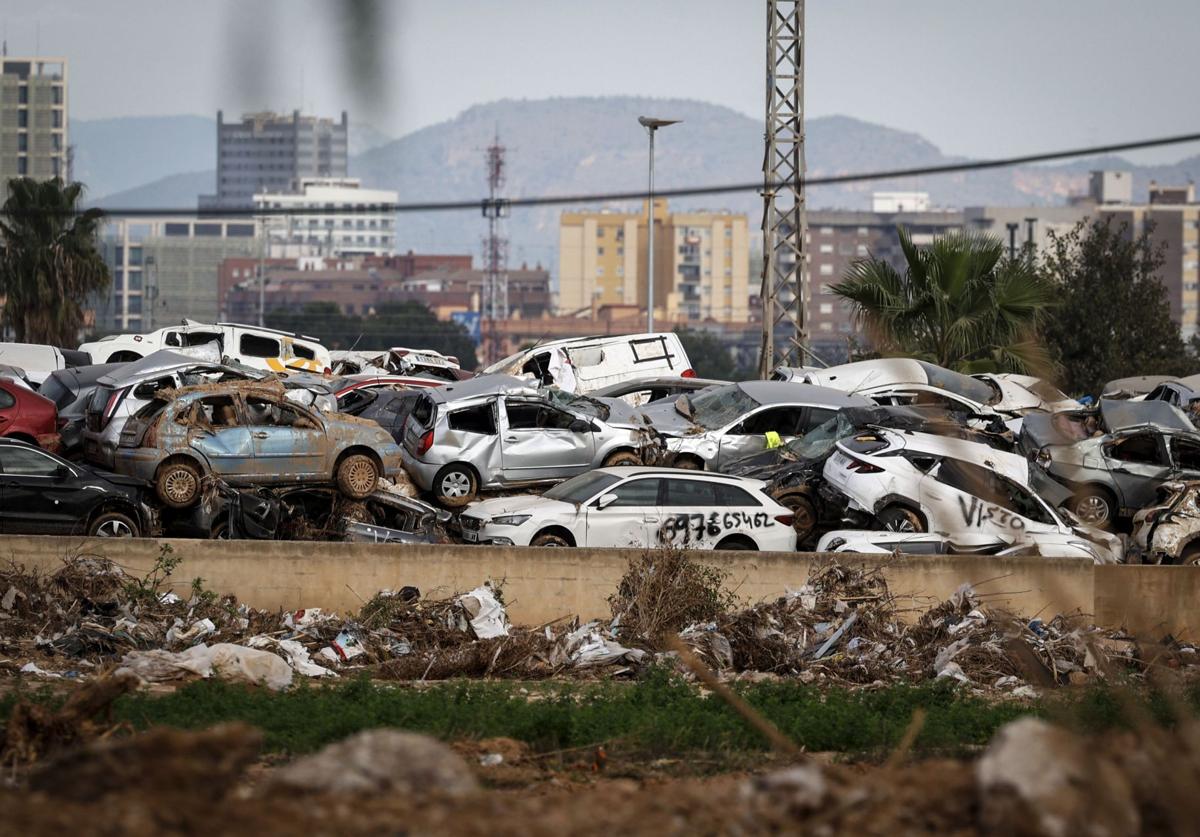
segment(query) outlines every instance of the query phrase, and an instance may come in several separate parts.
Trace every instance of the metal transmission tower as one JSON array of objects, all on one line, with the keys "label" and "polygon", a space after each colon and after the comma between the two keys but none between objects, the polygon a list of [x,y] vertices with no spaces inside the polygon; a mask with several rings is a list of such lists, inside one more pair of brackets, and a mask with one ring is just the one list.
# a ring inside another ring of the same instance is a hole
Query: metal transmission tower
[{"label": "metal transmission tower", "polygon": [[502,221],[509,213],[508,201],[498,196],[505,180],[505,158],[506,148],[500,143],[497,131],[492,144],[485,149],[489,195],[482,208],[483,214],[488,222],[488,233],[483,243],[485,274],[481,295],[481,341],[486,359],[490,362],[499,358],[500,337],[497,330],[496,320],[507,320],[509,313],[507,263],[509,240],[503,236]]},{"label": "metal transmission tower", "polygon": [[760,373],[765,379],[777,364],[800,365],[806,350],[805,283],[806,270],[805,243],[807,229],[803,184],[805,170],[803,93],[804,87],[804,0],[767,0],[766,108],[762,231],[764,256],[761,293],[763,330],[760,359]]}]

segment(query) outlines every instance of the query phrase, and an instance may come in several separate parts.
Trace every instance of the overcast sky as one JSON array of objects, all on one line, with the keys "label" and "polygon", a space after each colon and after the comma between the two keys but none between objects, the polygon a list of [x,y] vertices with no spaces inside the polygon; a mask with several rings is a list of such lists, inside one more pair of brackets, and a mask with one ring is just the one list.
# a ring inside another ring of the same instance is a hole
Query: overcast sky
[{"label": "overcast sky", "polygon": [[[236,113],[250,109],[303,109],[333,116],[343,109],[394,136],[450,118],[473,104],[504,98],[631,94],[702,99],[760,118],[764,100],[765,0],[418,0],[385,2],[376,26],[384,58],[382,88],[370,96],[346,73],[344,5],[330,0],[0,0],[0,17],[10,53],[69,56],[71,116],[86,119],[131,115]],[[949,153],[984,157],[1200,130],[1192,88],[1195,50],[1200,41],[1199,0],[1154,0],[1144,4],[1096,0],[808,0],[807,115],[843,114],[920,133]],[[1162,150],[1137,159],[1173,160],[1198,150],[1196,146]]]}]

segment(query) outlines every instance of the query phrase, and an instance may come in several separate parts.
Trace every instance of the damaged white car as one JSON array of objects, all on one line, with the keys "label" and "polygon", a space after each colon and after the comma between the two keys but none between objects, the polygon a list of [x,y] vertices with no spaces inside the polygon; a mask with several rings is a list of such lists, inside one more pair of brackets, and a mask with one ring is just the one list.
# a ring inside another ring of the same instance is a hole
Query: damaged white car
[{"label": "damaged white car", "polygon": [[540,497],[531,495],[496,498],[474,504],[459,516],[463,539],[470,543],[567,547],[645,547],[672,546],[701,549],[795,551],[796,537],[791,512],[765,494],[761,480],[662,468],[626,467],[597,469],[557,485]]},{"label": "damaged white car", "polygon": [[1011,537],[1014,544],[1051,534],[1102,545],[1111,551],[1120,541],[1091,527],[1072,526],[1029,486],[1029,464],[1024,458],[972,442],[926,434],[874,429],[842,440],[822,471],[828,486],[846,497],[848,518],[857,520],[866,528],[912,533],[932,532],[958,536],[959,532]]},{"label": "damaged white car", "polygon": [[1142,553],[1144,563],[1200,565],[1200,481],[1172,481],[1159,487],[1159,501],[1137,512],[1133,519],[1132,546]]},{"label": "damaged white car", "polygon": [[1020,537],[966,532],[949,534],[878,531],[840,530],[827,533],[820,540],[817,547],[818,552],[837,552],[867,554],[943,555],[966,556],[970,555],[1008,557],[1034,556],[1048,558],[1076,558],[1090,560],[1096,564],[1117,563],[1120,555],[1120,541],[1114,537],[1101,532],[1102,542],[1094,542],[1074,534],[1031,532]]}]

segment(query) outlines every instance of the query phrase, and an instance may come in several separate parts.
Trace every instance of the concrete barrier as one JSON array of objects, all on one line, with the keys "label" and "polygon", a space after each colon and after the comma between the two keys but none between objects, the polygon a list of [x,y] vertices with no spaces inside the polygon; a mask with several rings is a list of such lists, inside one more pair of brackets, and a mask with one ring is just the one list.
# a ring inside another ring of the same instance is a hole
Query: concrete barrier
[{"label": "concrete barrier", "polygon": [[[184,596],[197,576],[208,589],[237,596],[238,600],[263,609],[318,607],[351,613],[380,589],[414,585],[428,596],[466,591],[488,579],[503,580],[511,619],[519,624],[540,624],[564,616],[607,617],[607,601],[636,551],[607,549],[538,549],[515,547],[423,546],[290,542],[164,540],[113,540],[20,536],[1,536],[0,558],[45,572],[52,571],[71,555],[103,555],[139,577],[149,573],[166,544],[181,561],[171,578],[171,588]],[[1096,566],[1082,561],[1021,558],[838,555],[841,564],[881,568],[891,590],[913,618],[966,583],[972,584],[989,605],[1047,619],[1058,613],[1092,613],[1099,625],[1127,628],[1142,636],[1200,637],[1200,567]],[[828,557],[812,553],[705,552],[702,561],[729,571],[729,586],[747,603],[773,598],[804,583],[814,563]]]}]

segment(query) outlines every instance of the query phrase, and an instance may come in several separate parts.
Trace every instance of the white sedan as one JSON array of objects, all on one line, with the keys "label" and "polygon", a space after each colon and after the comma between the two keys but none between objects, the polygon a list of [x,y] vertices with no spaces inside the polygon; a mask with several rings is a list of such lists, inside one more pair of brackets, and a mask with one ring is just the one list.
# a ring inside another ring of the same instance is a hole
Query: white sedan
[{"label": "white sedan", "polygon": [[1118,538],[1098,530],[1063,533],[1027,533],[1021,537],[963,532],[946,535],[939,534],[880,531],[839,530],[830,532],[823,536],[817,546],[817,552],[839,552],[865,554],[941,555],[1036,556],[1051,558],[1072,558],[1089,560],[1096,564],[1115,564],[1123,560],[1123,549]]},{"label": "white sedan", "polygon": [[769,497],[759,480],[679,469],[643,467],[599,468],[561,483],[540,496],[526,495],[489,499],[473,504],[459,516],[464,541],[474,543],[568,547],[654,547],[671,545],[696,549],[794,551],[797,547],[792,512]]}]

